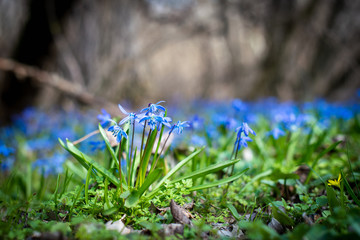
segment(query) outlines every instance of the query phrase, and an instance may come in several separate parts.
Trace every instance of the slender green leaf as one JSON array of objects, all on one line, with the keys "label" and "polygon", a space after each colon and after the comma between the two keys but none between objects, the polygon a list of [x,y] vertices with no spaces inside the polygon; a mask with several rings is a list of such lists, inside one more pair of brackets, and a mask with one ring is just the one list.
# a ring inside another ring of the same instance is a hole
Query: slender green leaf
[{"label": "slender green leaf", "polygon": [[113,206],[113,207],[105,209],[104,209],[103,213],[106,217],[107,216],[111,215],[119,211],[119,207],[115,206]]},{"label": "slender green leaf", "polygon": [[293,219],[292,219],[285,213],[278,208],[275,204],[271,202],[272,208],[272,213],[273,217],[277,220],[282,224],[288,226],[294,226],[295,223],[294,223]]},{"label": "slender green leaf", "polygon": [[[71,142],[67,141],[67,145],[66,145],[65,149],[71,153],[80,163],[82,162],[86,163],[83,166],[88,170],[90,165],[105,177],[107,177],[111,182],[117,186],[121,185],[120,184],[119,180],[110,172],[105,168],[95,161],[85,154],[83,153],[74,146]],[[126,190],[127,189],[127,185],[123,181],[123,186]]]},{"label": "slender green leaf", "polygon": [[58,174],[57,183],[56,181],[56,186],[54,194],[54,199],[55,207],[57,210],[58,195],[58,190],[60,182],[60,174]]},{"label": "slender green leaf", "polygon": [[271,174],[272,172],[272,170],[268,170],[266,171],[261,173],[252,178],[250,182],[246,183],[244,187],[241,188],[243,189],[240,189],[239,193],[241,193],[247,186],[252,184],[254,182],[261,178],[265,177]]},{"label": "slender green leaf", "polygon": [[[154,158],[153,158],[155,161],[152,161],[151,168],[150,167],[150,172],[152,171],[155,166],[154,165],[155,163],[158,156],[159,152],[158,153],[162,140],[161,142],[163,134],[165,126],[166,125],[162,125],[159,136],[157,143],[157,146],[155,151]],[[166,109],[164,116],[165,118],[167,115],[167,111]]]},{"label": "slender green leaf", "polygon": [[347,190],[357,205],[360,206],[360,202],[359,200],[353,191],[347,180],[344,176],[345,176],[342,170],[339,171],[341,171],[341,175],[345,186]]},{"label": "slender green leaf", "polygon": [[213,182],[201,185],[191,187],[189,190],[191,191],[195,191],[208,188],[215,187],[216,187],[223,184],[234,181],[241,177],[241,175],[245,173],[248,169],[247,167],[246,169],[230,177],[226,178]]},{"label": "slender green leaf", "polygon": [[299,175],[292,173],[286,173],[282,171],[279,169],[274,169],[271,174],[270,179],[274,181],[280,179],[299,179]]},{"label": "slender green leaf", "polygon": [[[76,157],[81,155],[78,155],[78,152],[74,153],[76,152],[72,153],[72,152],[63,141],[60,138],[58,139],[63,148],[72,154],[83,167],[87,170],[89,167],[89,165],[80,157]],[[73,155],[75,154],[76,156]],[[68,140],[67,141],[68,143]]]},{"label": "slender green leaf", "polygon": [[318,155],[315,159],[315,160],[312,165],[312,168],[314,168],[317,163],[318,160],[326,154],[336,148],[342,141],[341,139],[340,141],[338,141],[334,143],[324,150],[318,154]]},{"label": "slender green leaf", "polygon": [[241,219],[241,217],[238,213],[236,209],[231,203],[227,203],[226,205],[232,214],[234,218],[238,221],[242,220]]},{"label": "slender green leaf", "polygon": [[98,127],[100,132],[100,133],[105,142],[107,148],[113,160],[117,166],[118,169],[119,167],[119,165],[117,156],[114,151],[112,147],[113,146],[111,146],[106,133],[104,129],[102,127],[100,123]]},{"label": "slender green leaf", "polygon": [[108,209],[109,207],[110,209],[108,194],[108,188],[109,182],[107,178],[105,176],[104,187],[104,201]]},{"label": "slender green leaf", "polygon": [[201,152],[206,147],[202,147],[202,148],[197,150],[177,164],[176,166],[169,171],[153,189],[152,192],[147,195],[148,198],[151,198],[159,189],[164,183],[167,180],[174,174],[182,167],[186,164]]},{"label": "slender green leaf", "polygon": [[[334,143],[324,150],[318,154],[316,158],[314,160],[311,166],[311,168],[314,168],[321,157],[322,157],[329,152],[336,148],[342,141],[340,141],[342,140],[338,141]],[[309,182],[312,172],[309,172],[309,173],[305,182],[306,185]]]},{"label": "slender green leaf", "polygon": [[78,167],[71,161],[66,161],[65,164],[65,166],[69,169],[76,175],[82,179],[85,179],[87,174],[85,170],[83,169],[85,168]]},{"label": "slender green leaf", "polygon": [[70,178],[68,174],[68,169],[66,169],[66,171],[63,187],[62,192],[60,194],[60,199],[65,192],[66,192],[71,180],[73,176],[73,174],[70,175]]},{"label": "slender green leaf", "polygon": [[85,201],[87,205],[88,203],[88,191],[90,179],[91,174],[92,170],[92,165],[90,165],[90,168],[88,169],[87,178],[86,176],[85,191]]},{"label": "slender green leaf", "polygon": [[78,190],[77,194],[75,195],[74,196],[72,205],[69,211],[69,219],[71,222],[72,212],[79,197],[81,192],[84,187],[84,185],[82,185]]},{"label": "slender green leaf", "polygon": [[134,171],[137,167],[138,166],[137,161],[137,147],[135,147],[135,151],[134,153],[133,160],[130,171],[130,180],[128,184],[130,186],[134,186],[135,183],[133,182],[135,181],[134,176],[134,172],[136,171]]},{"label": "slender green leaf", "polygon": [[153,183],[158,179],[159,179],[162,173],[162,169],[161,168],[157,168],[159,169],[156,169],[147,176],[146,179],[139,189],[132,192],[126,200],[125,203],[125,207],[129,207],[128,208],[132,207],[136,205],[140,198],[144,193],[150,186]]},{"label": "slender green leaf", "polygon": [[124,192],[120,195],[120,198],[126,199],[131,193],[129,190]]},{"label": "slender green leaf", "polygon": [[155,142],[158,130],[155,130],[153,131],[152,131],[147,142],[145,146],[143,157],[143,158],[140,165],[140,180],[139,182],[141,186],[143,184],[145,180],[145,176],[147,171],[148,166],[151,155]]},{"label": "slender green leaf", "polygon": [[235,164],[241,160],[242,159],[235,159],[237,160],[225,161],[220,163],[214,164],[204,168],[198,170],[190,173],[186,175],[174,180],[170,182],[171,184],[175,183],[184,179],[193,178],[195,179],[196,178],[202,177],[211,173],[217,172],[222,169],[232,165]]},{"label": "slender green leaf", "polygon": [[330,209],[331,212],[333,213],[334,208],[340,206],[340,203],[336,197],[335,191],[334,191],[332,187],[326,185],[326,189],[328,201]]}]

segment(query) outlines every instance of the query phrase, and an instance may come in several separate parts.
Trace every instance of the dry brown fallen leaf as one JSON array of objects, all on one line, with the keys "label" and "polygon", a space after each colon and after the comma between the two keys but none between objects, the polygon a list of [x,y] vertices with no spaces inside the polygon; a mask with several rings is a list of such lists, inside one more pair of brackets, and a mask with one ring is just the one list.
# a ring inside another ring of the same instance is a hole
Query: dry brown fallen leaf
[{"label": "dry brown fallen leaf", "polygon": [[170,203],[170,209],[173,216],[176,221],[183,224],[187,224],[191,225],[191,221],[190,218],[192,217],[190,213],[179,205],[175,203],[176,202],[172,199]]}]

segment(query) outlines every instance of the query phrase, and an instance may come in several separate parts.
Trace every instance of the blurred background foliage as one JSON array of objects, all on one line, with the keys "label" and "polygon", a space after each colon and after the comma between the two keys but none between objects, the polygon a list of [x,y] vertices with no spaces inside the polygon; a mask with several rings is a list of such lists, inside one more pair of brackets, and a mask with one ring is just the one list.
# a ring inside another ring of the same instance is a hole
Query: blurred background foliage
[{"label": "blurred background foliage", "polygon": [[[360,2],[348,0],[204,0],[55,0],[0,0],[0,58],[6,58],[56,74],[73,84],[79,85],[88,93],[114,103],[127,101],[134,105],[141,105],[160,100],[171,102],[188,101],[200,98],[219,100],[237,98],[252,100],[273,95],[281,100],[312,100],[319,97],[331,100],[349,100],[360,86],[360,41]],[[5,122],[13,114],[30,105],[48,108],[55,105],[71,106],[79,100],[76,96],[68,97],[67,93],[36,82],[26,77],[20,77],[12,71],[0,71],[0,120]]]}]

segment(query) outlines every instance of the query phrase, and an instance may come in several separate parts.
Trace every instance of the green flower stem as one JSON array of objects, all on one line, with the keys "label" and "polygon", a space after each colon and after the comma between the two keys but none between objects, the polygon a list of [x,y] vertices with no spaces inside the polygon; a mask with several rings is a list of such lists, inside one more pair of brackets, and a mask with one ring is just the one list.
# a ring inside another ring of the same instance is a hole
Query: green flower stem
[{"label": "green flower stem", "polygon": [[[156,163],[157,161],[160,156],[162,152],[158,155],[158,151],[161,144],[162,137],[164,129],[164,125],[163,125],[160,132],[159,137],[157,144],[157,147],[155,152],[154,159],[156,159]],[[154,160],[151,166],[151,170],[150,171],[154,168],[154,162],[155,164]],[[165,144],[163,147],[164,149]]]},{"label": "green flower stem", "polygon": [[[136,185],[137,186],[141,185],[143,181],[142,176],[142,172],[144,157],[145,154],[143,153],[140,157],[140,162],[137,176]],[[144,151],[148,149],[147,148],[149,141],[152,131],[152,129],[150,129],[148,135],[144,150]],[[145,124],[146,126],[146,121]],[[146,169],[145,172],[146,174]],[[140,152],[142,152],[141,150]]]},{"label": "green flower stem", "polygon": [[134,137],[135,129],[135,120],[132,125],[133,126],[132,131],[131,147],[130,148],[130,163],[128,169],[128,184],[131,185],[131,176],[132,168],[133,160],[132,156],[133,150]]},{"label": "green flower stem", "polygon": [[344,184],[342,180],[340,183],[340,197],[341,205],[342,209],[345,209],[345,203],[344,188]]},{"label": "green flower stem", "polygon": [[140,152],[140,159],[142,159],[143,151],[143,147],[145,134],[145,130],[147,122],[147,119],[146,121],[145,119],[144,126],[142,134],[142,138]]},{"label": "green flower stem", "polygon": [[122,181],[122,177],[121,162],[122,153],[121,146],[121,140],[119,143],[119,159],[118,157],[119,165],[119,170],[120,184],[121,194],[123,191]]},{"label": "green flower stem", "polygon": [[[163,152],[169,138],[172,132],[173,131],[170,131],[165,141],[163,146],[162,147],[161,151],[160,152],[156,159],[156,160],[152,166],[150,171],[151,171],[155,168],[160,157]],[[160,143],[160,138],[159,141]]]}]

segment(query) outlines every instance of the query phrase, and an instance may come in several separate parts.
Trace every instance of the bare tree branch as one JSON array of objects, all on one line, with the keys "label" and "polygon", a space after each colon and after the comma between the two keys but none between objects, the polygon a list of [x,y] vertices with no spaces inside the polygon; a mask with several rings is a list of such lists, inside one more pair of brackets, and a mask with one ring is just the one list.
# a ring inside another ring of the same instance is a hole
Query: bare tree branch
[{"label": "bare tree branch", "polygon": [[0,70],[13,72],[18,78],[30,78],[34,81],[40,84],[49,86],[54,88],[66,94],[75,98],[82,103],[93,106],[97,108],[106,108],[110,113],[117,116],[119,112],[116,105],[104,99],[97,97],[90,93],[81,85],[77,83],[65,79],[57,74],[41,70],[35,67],[19,63],[10,59],[4,58],[0,58]]}]

